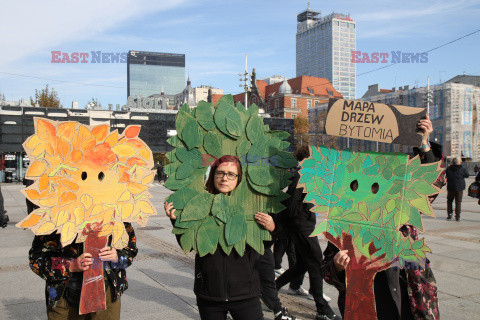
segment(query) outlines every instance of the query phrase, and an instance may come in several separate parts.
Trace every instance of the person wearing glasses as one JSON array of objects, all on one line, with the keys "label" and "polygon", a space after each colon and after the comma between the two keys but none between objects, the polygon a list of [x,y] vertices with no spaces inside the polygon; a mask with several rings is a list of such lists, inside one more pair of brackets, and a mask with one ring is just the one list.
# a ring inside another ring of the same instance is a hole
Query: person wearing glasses
[{"label": "person wearing glasses", "polygon": [[[208,254],[202,257],[196,254],[195,259],[195,271],[194,292],[197,298],[197,303],[201,320],[225,320],[228,312],[236,320],[251,320],[264,319],[260,301],[260,293],[261,287],[257,265],[260,255],[246,244],[245,254],[241,256],[233,249],[229,256],[219,248],[212,254]],[[228,196],[239,185],[242,179],[242,169],[238,156],[224,155],[212,164],[205,187],[207,191],[213,194],[222,193]],[[276,228],[272,217],[268,214],[259,212],[254,215],[258,224],[271,232]],[[176,218],[173,203],[165,202],[165,210],[167,215],[173,222]]]}]

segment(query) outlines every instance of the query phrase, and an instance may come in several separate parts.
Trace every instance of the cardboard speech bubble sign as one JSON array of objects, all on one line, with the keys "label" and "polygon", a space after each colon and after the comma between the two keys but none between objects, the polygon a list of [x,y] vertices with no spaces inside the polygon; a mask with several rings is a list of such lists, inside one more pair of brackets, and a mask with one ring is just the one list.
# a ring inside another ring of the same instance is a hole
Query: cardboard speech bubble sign
[{"label": "cardboard speech bubble sign", "polygon": [[414,129],[419,120],[425,117],[426,113],[426,109],[392,105],[365,101],[359,101],[340,99],[330,99],[327,114],[325,128],[325,133],[329,135],[366,140],[415,146],[420,146],[421,142],[421,136],[418,130]]}]

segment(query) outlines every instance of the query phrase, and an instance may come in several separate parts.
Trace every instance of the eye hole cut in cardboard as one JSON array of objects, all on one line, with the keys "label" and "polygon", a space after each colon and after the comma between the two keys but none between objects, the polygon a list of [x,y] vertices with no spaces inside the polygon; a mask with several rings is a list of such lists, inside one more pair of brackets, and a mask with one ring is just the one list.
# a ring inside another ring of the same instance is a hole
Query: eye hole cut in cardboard
[{"label": "eye hole cut in cardboard", "polygon": [[414,146],[420,146],[421,140],[420,130],[416,129],[418,121],[425,118],[426,114],[426,108],[418,108],[378,103],[340,99],[330,99],[326,118],[325,133],[329,135],[366,140]]}]

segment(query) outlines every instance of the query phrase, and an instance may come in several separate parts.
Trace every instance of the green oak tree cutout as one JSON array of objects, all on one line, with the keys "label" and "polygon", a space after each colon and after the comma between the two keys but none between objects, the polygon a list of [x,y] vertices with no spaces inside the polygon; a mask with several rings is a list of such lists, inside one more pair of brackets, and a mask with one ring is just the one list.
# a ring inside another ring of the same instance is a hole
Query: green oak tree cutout
[{"label": "green oak tree cutout", "polygon": [[414,242],[410,237],[404,237],[399,230],[403,225],[408,224],[424,231],[421,213],[434,216],[428,197],[440,191],[433,184],[442,170],[439,163],[421,164],[418,156],[410,160],[406,154],[396,153],[354,152],[350,150],[337,151],[320,145],[319,149],[311,146],[311,157],[302,161],[301,177],[299,183],[307,194],[305,200],[314,204],[314,212],[328,215],[326,219],[318,225],[312,235],[324,234],[326,238],[341,250],[348,250],[350,261],[346,269],[346,282],[347,288],[345,310],[345,320],[359,319],[376,319],[375,301],[373,289],[373,282],[376,273],[394,266],[405,268],[412,264],[417,266],[425,263],[426,254],[431,251],[422,238]]},{"label": "green oak tree cutout", "polygon": [[[168,139],[168,143],[175,147],[167,156],[171,163],[165,167],[165,172],[169,177],[164,186],[175,192],[167,198],[167,202],[173,202],[177,217],[172,232],[180,236],[181,247],[187,253],[193,250],[201,256],[215,252],[218,246],[228,255],[234,247],[238,255],[243,255],[247,244],[262,255],[264,251],[263,241],[271,240],[271,234],[255,222],[254,215],[258,212],[278,213],[286,208],[280,203],[289,196],[282,191],[290,182],[290,175],[286,169],[298,166],[297,160],[285,150],[290,144],[284,140],[290,135],[286,132],[270,130],[258,114],[258,106],[253,104],[247,109],[240,103],[235,106],[232,95],[225,95],[215,105],[201,100],[193,111],[185,104],[177,113],[176,122],[177,135]],[[205,188],[206,172],[213,161],[224,155],[238,156],[242,165],[243,180],[230,195],[208,193]]]}]

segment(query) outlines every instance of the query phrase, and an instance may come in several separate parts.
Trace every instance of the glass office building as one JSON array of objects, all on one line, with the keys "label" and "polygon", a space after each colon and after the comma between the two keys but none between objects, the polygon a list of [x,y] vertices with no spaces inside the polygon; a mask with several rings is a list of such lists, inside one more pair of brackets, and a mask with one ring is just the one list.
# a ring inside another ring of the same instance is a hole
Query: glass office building
[{"label": "glass office building", "polygon": [[333,13],[322,18],[319,12],[308,9],[297,15],[296,52],[296,77],[304,75],[319,77],[328,79],[332,84],[336,90],[340,92],[346,99],[355,99],[356,93],[356,64],[351,62],[352,58],[352,51],[356,51],[356,24],[348,15],[337,13]]},{"label": "glass office building", "polygon": [[127,97],[132,96],[140,96],[147,97],[155,94],[159,94],[163,91],[166,95],[174,95],[182,92],[185,87],[185,54],[164,53],[137,51],[129,51],[127,59]]}]

